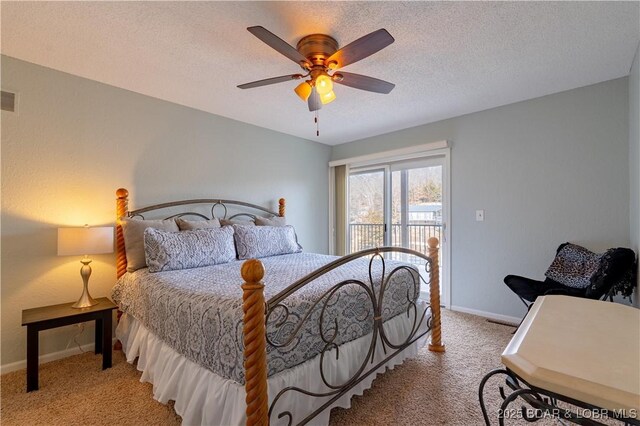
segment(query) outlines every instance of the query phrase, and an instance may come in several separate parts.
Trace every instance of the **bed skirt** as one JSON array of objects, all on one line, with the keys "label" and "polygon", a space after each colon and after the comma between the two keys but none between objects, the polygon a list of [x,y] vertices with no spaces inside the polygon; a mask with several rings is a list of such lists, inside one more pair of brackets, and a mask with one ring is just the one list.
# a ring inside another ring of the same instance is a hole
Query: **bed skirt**
[{"label": "bed skirt", "polygon": [[[182,417],[183,425],[245,425],[245,387],[234,381],[226,379],[187,359],[166,344],[130,315],[123,314],[116,330],[116,336],[122,343],[127,361],[132,363],[138,358],[137,369],[142,372],[141,381],[153,383],[153,398],[164,404],[171,400],[175,401],[175,412]],[[276,374],[268,378],[268,392],[270,405],[277,393],[289,385],[314,392],[325,392],[329,389],[324,385],[319,372],[320,355],[301,364]],[[335,349],[325,354],[325,376],[330,383],[341,384],[357,371],[367,353],[371,338],[371,333],[340,346],[339,368],[326,361],[335,359]],[[350,408],[352,395],[360,395],[369,388],[377,375],[400,364],[407,358],[415,357],[427,341],[428,333],[381,366],[312,420],[312,425],[328,425],[330,410],[335,407]],[[312,398],[297,392],[288,391],[278,402],[271,420],[271,424],[287,424],[287,416],[279,420],[277,414],[284,411],[291,412],[294,423],[303,419],[330,398]],[[404,315],[399,315],[384,323],[385,331],[392,343],[400,343],[392,336],[407,336],[413,323]],[[387,357],[378,338],[373,366]],[[417,335],[427,330],[427,322],[425,318]],[[426,307],[426,303],[418,303],[421,313]]]}]

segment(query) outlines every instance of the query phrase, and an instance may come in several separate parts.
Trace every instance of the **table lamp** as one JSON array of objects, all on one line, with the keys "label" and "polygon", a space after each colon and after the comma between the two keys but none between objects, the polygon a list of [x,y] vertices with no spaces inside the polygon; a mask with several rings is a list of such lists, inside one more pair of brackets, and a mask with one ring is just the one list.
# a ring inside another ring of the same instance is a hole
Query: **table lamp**
[{"label": "table lamp", "polygon": [[87,256],[91,254],[104,254],[113,252],[113,227],[90,227],[87,225],[84,227],[62,228],[58,228],[58,249],[57,251],[59,256],[72,255],[85,255],[81,262],[83,265],[80,271],[83,281],[83,291],[80,299],[71,307],[76,308],[85,308],[98,304],[90,295],[88,289],[88,282],[92,271],[90,265],[92,260]]}]

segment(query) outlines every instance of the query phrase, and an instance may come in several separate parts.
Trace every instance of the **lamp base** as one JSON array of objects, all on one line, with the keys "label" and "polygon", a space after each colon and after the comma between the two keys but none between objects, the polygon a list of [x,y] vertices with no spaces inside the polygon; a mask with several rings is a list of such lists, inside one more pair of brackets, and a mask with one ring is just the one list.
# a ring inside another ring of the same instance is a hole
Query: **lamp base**
[{"label": "lamp base", "polygon": [[72,305],[72,308],[76,308],[80,309],[83,308],[87,308],[98,304],[98,302],[91,297],[88,292],[83,292],[82,296],[80,298],[76,303]]},{"label": "lamp base", "polygon": [[85,256],[81,261],[83,265],[81,269],[81,275],[83,279],[83,291],[80,299],[71,307],[80,309],[82,308],[86,308],[99,304],[90,295],[88,289],[88,284],[89,278],[91,274],[91,266],[90,268],[91,259]]}]

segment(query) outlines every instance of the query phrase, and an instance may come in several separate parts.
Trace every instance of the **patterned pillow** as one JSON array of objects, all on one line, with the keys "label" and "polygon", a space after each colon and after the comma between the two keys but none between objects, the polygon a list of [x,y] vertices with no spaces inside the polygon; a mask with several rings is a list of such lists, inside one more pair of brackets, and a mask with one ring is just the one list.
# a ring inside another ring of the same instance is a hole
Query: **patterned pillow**
[{"label": "patterned pillow", "polygon": [[233,239],[233,227],[223,227],[177,232],[168,232],[151,228],[145,229],[144,238],[145,254],[149,272],[157,272],[193,268],[230,262],[235,259],[235,249]]},{"label": "patterned pillow", "polygon": [[287,225],[285,217],[279,217],[275,216],[270,218],[258,217],[255,218],[255,225],[260,226],[285,226]]},{"label": "patterned pillow", "polygon": [[598,254],[578,245],[568,243],[559,251],[545,274],[549,278],[566,286],[570,287],[583,289],[589,286],[591,282],[591,278],[598,269],[602,255]]},{"label": "patterned pillow", "polygon": [[294,229],[291,225],[283,226],[242,226],[234,225],[234,234],[238,259],[260,258],[271,256],[302,252],[302,247],[298,244],[296,234]]},{"label": "patterned pillow", "polygon": [[125,244],[127,263],[127,271],[130,272],[146,267],[145,257],[144,236],[144,231],[148,228],[153,228],[171,232],[175,232],[179,231],[178,227],[174,219],[156,220],[145,220],[133,218],[123,218],[121,222]]}]

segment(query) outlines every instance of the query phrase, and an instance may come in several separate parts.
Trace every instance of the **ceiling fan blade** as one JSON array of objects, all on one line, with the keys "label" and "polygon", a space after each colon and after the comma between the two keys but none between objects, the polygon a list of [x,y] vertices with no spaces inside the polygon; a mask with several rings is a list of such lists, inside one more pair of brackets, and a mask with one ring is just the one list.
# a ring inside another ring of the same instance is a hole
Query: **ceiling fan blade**
[{"label": "ceiling fan blade", "polygon": [[286,57],[299,64],[308,62],[307,59],[292,46],[277,36],[261,26],[253,26],[246,29],[262,41]]},{"label": "ceiling fan blade", "polygon": [[302,74],[294,74],[292,75],[288,75],[270,78],[256,81],[239,85],[237,87],[241,89],[246,89],[258,87],[268,85],[279,83],[292,80],[296,80],[302,78]]},{"label": "ceiling fan blade", "polygon": [[319,95],[314,86],[308,99],[308,103],[309,111],[313,112],[318,110],[322,108],[322,103]]},{"label": "ceiling fan blade", "polygon": [[[381,50],[394,42],[394,38],[389,33],[386,29],[379,29],[356,40],[337,51],[326,60],[325,64],[333,69],[338,69],[363,59]],[[333,61],[335,64],[330,66]]]},{"label": "ceiling fan blade", "polygon": [[343,72],[334,73],[333,82],[355,88],[372,92],[387,94],[391,92],[395,86],[395,84],[379,79],[358,74]]}]

